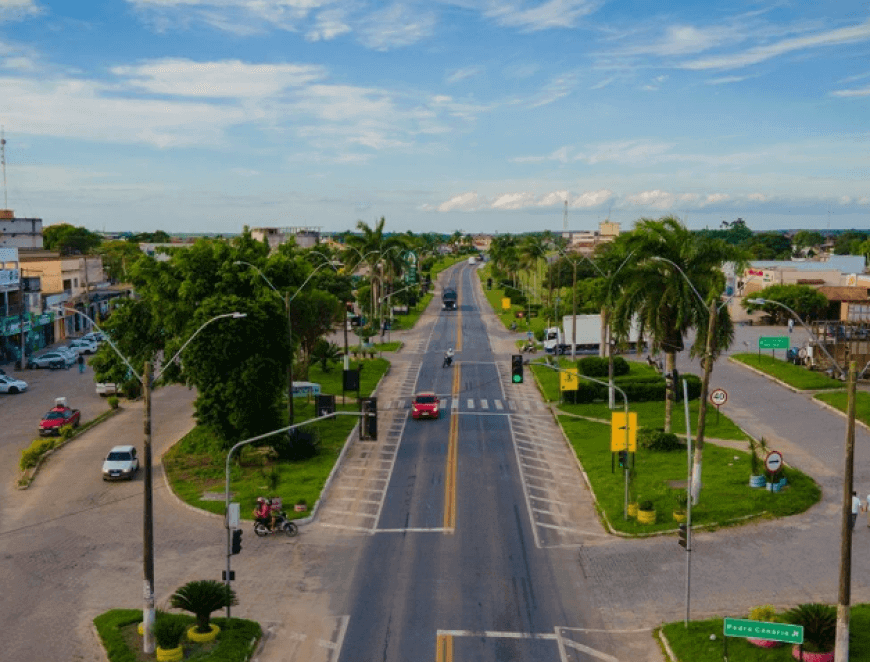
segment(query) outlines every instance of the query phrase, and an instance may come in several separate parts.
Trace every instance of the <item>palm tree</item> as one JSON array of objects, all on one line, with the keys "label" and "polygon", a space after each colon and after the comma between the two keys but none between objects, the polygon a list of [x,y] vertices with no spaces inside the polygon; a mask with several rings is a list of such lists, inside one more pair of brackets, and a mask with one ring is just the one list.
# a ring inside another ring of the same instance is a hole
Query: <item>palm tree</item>
[{"label": "palm tree", "polygon": [[172,607],[184,610],[194,614],[197,621],[197,631],[204,634],[210,631],[209,619],[213,612],[228,606],[234,606],[238,604],[235,592],[228,586],[215,580],[197,580],[189,582],[178,589],[170,598],[170,603]]},{"label": "palm tree", "polygon": [[[725,281],[721,268],[724,263],[740,258],[738,251],[721,240],[699,239],[674,217],[665,217],[659,220],[640,219],[632,232],[619,236],[609,253],[616,259],[632,254],[632,260],[612,276],[608,285],[612,308],[612,325],[617,337],[627,337],[633,317],[639,319],[642,335],[649,335],[653,351],[663,351],[666,358],[665,371],[673,375],[676,353],[684,349],[684,336],[692,329],[698,330],[693,353],[702,352],[705,345],[709,316],[706,301],[719,296],[724,289]],[[715,345],[718,351],[728,346],[733,336],[733,326],[726,308],[720,311]],[[677,385],[670,382],[670,391],[665,403],[665,431],[670,432]]]}]

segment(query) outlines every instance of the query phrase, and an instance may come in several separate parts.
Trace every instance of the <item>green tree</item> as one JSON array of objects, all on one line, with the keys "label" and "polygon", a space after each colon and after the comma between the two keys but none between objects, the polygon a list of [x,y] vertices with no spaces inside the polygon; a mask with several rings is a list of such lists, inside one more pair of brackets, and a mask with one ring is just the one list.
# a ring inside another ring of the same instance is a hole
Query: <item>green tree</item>
[{"label": "green tree", "polygon": [[[828,300],[823,294],[813,287],[806,285],[782,285],[778,284],[769,286],[753,295],[751,299],[763,299],[769,301],[776,301],[794,310],[802,320],[807,321],[819,319],[824,316],[828,306]],[[749,312],[762,310],[773,318],[775,323],[784,323],[791,315],[788,311],[779,306],[769,303],[762,305],[749,303],[750,297],[743,300],[742,305]]]},{"label": "green tree", "polygon": [[204,634],[210,632],[210,617],[213,612],[229,606],[234,606],[238,604],[237,596],[229,586],[215,580],[195,580],[187,583],[176,590],[170,598],[170,603],[173,608],[181,609],[195,615],[197,622],[197,631]]},{"label": "green tree", "polygon": [[336,322],[341,318],[344,308],[341,302],[334,296],[322,291],[305,289],[307,290],[298,294],[291,305],[291,316],[293,320],[294,337],[300,343],[303,357],[300,372],[307,380],[308,368],[312,360],[312,353],[318,341],[325,334],[331,331]]},{"label": "green tree", "polygon": [[862,254],[859,247],[864,242],[870,239],[870,234],[853,230],[850,230],[837,235],[834,240],[833,253],[837,255],[857,255]]},{"label": "green tree", "polygon": [[143,243],[171,243],[171,236],[164,231],[159,230],[154,232],[146,232],[131,234],[125,238],[127,242],[136,244]]},{"label": "green tree", "polygon": [[45,249],[57,251],[62,255],[68,255],[87,254],[102,243],[102,238],[97,234],[90,231],[83,227],[75,227],[69,224],[61,223],[43,228],[43,245]]},{"label": "green tree", "polygon": [[127,282],[128,278],[127,271],[138,259],[143,258],[151,259],[140,250],[138,245],[122,240],[113,240],[104,242],[94,250],[102,257],[104,269],[108,278],[115,282]]},{"label": "green tree", "polygon": [[774,232],[767,232],[754,235],[742,245],[746,250],[752,259],[759,260],[789,260],[792,252],[790,239],[785,234]]}]

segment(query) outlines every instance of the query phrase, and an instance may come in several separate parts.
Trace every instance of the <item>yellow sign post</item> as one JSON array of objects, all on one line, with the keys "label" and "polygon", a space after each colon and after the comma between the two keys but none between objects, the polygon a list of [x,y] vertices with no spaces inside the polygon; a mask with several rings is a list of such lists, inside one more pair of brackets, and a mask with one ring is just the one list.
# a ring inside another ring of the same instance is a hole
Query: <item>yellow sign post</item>
[{"label": "yellow sign post", "polygon": [[[626,416],[625,412],[612,412],[611,435],[611,452],[625,451],[636,452],[637,412],[628,412],[628,428],[626,432]],[[626,449],[626,442],[628,446]]]},{"label": "yellow sign post", "polygon": [[579,370],[576,368],[572,369],[564,369],[559,372],[560,378],[560,391],[576,391],[579,387]]},{"label": "yellow sign post", "polygon": [[510,310],[511,306],[511,299],[508,297],[503,297],[501,301],[502,303],[502,309],[505,310]]}]

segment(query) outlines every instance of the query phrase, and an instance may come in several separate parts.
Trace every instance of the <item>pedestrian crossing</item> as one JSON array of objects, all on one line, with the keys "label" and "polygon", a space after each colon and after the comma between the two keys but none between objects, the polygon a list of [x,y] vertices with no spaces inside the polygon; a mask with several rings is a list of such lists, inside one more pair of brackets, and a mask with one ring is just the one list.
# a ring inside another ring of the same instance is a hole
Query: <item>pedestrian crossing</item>
[{"label": "pedestrian crossing", "polygon": [[[455,412],[507,413],[544,413],[549,411],[548,406],[540,400],[488,399],[478,399],[465,397],[439,396],[439,409]],[[379,410],[410,410],[413,398],[403,399],[394,399],[379,402]]]}]

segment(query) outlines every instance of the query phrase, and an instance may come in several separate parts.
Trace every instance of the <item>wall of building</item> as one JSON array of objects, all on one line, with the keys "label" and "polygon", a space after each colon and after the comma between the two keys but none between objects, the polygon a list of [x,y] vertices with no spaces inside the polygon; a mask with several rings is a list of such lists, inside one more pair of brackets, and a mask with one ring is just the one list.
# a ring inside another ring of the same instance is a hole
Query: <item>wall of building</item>
[{"label": "wall of building", "polygon": [[0,214],[0,247],[37,248],[43,248],[42,227],[42,219],[36,218],[18,218],[10,217],[11,211],[7,214]]}]

